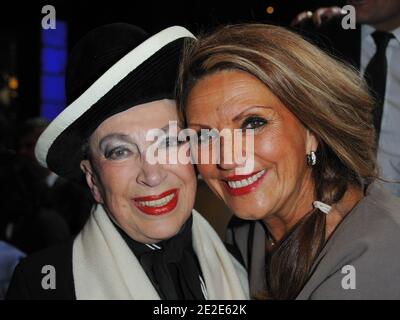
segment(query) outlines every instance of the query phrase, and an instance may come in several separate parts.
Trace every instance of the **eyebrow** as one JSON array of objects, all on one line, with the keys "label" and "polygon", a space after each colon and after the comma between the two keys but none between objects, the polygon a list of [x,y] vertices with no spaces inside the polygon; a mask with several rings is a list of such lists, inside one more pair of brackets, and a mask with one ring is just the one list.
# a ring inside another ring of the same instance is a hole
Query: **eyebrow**
[{"label": "eyebrow", "polygon": [[[135,143],[130,136],[125,134],[119,133],[113,133],[108,135],[107,135],[100,140],[98,145],[101,150],[103,149],[104,144],[110,140],[117,140],[133,144],[135,144]],[[168,133],[169,124],[168,124],[163,127],[159,129],[163,131],[166,133]],[[182,125],[179,121],[177,124],[178,129],[182,129]]]},{"label": "eyebrow", "polygon": [[130,136],[125,134],[117,133],[113,133],[108,135],[107,135],[100,140],[99,144],[98,144],[100,149],[103,150],[104,144],[108,142],[110,140],[116,140],[123,141],[129,143],[134,143]]},{"label": "eyebrow", "polygon": [[201,123],[196,123],[188,122],[188,127],[191,126],[195,126],[207,129],[212,129],[209,125],[199,124]]},{"label": "eyebrow", "polygon": [[[163,132],[168,133],[169,125],[170,124],[168,124],[163,127],[159,129],[163,131],[165,131]],[[177,123],[177,128],[179,129],[183,129],[183,126],[181,122],[179,120]]]},{"label": "eyebrow", "polygon": [[273,108],[268,106],[252,106],[244,110],[237,115],[231,120],[235,122],[238,121],[242,116],[243,118],[243,114],[247,113],[249,110],[256,109],[268,109],[273,110]]},{"label": "eyebrow", "polygon": [[[260,108],[264,109],[268,109],[273,110],[273,108],[268,106],[250,106],[241,112],[232,119],[232,121],[236,122],[237,121],[242,117],[244,113],[248,112],[250,110]],[[198,123],[194,123],[190,122],[187,124],[193,126],[198,126],[203,128],[207,128],[211,129],[212,128],[207,125],[202,124]]]}]

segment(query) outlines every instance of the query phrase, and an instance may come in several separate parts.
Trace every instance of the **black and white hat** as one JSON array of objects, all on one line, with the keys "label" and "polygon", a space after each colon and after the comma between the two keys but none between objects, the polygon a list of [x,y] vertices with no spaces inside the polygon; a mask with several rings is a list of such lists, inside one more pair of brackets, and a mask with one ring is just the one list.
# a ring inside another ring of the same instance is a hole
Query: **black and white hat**
[{"label": "black and white hat", "polygon": [[36,157],[42,166],[47,167],[58,175],[73,179],[81,176],[79,164],[83,157],[82,146],[87,139],[104,120],[113,115],[137,105],[166,98],[173,98],[175,82],[177,76],[180,54],[185,39],[193,39],[194,35],[184,28],[179,26],[170,27],[150,37],[146,32],[135,26],[123,23],[115,23],[94,29],[81,39],[72,51],[68,61],[66,82],[67,108],[55,118],[39,138],[35,150]]}]

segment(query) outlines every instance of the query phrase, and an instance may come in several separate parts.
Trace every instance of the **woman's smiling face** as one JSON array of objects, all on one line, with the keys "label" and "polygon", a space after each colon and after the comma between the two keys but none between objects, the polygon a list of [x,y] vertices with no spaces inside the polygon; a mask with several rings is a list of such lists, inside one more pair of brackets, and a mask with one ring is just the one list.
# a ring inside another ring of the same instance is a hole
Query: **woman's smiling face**
[{"label": "woman's smiling face", "polygon": [[[89,139],[90,160],[83,160],[80,167],[85,172],[88,184],[96,201],[102,204],[108,213],[125,232],[135,240],[144,243],[153,243],[170,238],[179,231],[188,218],[193,207],[196,189],[196,180],[192,164],[151,164],[147,158],[147,149],[153,143],[145,138],[150,129],[166,130],[167,137],[173,142],[176,137],[168,136],[168,129],[169,121],[178,121],[175,102],[171,100],[160,100],[134,107],[112,116],[101,123]],[[174,151],[179,148],[188,148],[188,144],[171,145],[167,143],[159,152]]]},{"label": "woman's smiling face", "polygon": [[[219,132],[225,129],[254,129],[254,169],[250,175],[242,176],[235,173],[239,165],[234,162],[230,164],[225,163],[222,155],[220,164],[199,164],[198,169],[202,176],[211,188],[230,208],[236,215],[244,219],[267,219],[276,213],[284,214],[299,205],[308,207],[299,209],[310,210],[310,206],[313,195],[313,185],[311,175],[311,168],[306,165],[306,154],[317,149],[317,143],[315,138],[300,122],[261,81],[249,74],[241,71],[230,70],[217,72],[205,76],[198,81],[190,91],[186,103],[186,116],[189,127],[197,131],[216,128]],[[231,147],[221,141],[221,153]],[[200,143],[198,152],[202,148]]]}]

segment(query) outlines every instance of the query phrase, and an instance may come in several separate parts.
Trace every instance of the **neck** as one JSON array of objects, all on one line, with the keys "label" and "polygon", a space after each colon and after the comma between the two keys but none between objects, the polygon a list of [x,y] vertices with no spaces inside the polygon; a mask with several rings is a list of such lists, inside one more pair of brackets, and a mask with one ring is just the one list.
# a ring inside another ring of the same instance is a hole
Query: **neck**
[{"label": "neck", "polygon": [[306,176],[299,185],[294,188],[295,191],[285,200],[285,203],[272,213],[269,214],[262,220],[272,237],[274,242],[280,241],[293,226],[313,208],[312,203],[314,199],[314,187],[311,176],[311,170],[308,170]]},{"label": "neck", "polygon": [[343,218],[349,213],[364,196],[363,192],[360,188],[350,185],[341,200],[337,203],[332,206],[332,210],[328,215],[326,221],[326,238],[329,238]]},{"label": "neck", "polygon": [[[273,242],[280,241],[295,224],[309,212],[314,208],[312,204],[315,199],[314,194],[314,187],[310,180],[304,183],[298,188],[295,190],[302,190],[294,199],[286,202],[286,206],[275,213],[269,215],[262,220],[272,237]],[[328,215],[326,221],[326,237],[329,237],[341,221],[355,206],[364,196],[363,192],[360,188],[350,185],[340,201],[332,206],[332,210]]]},{"label": "neck", "polygon": [[370,25],[376,29],[376,30],[390,32],[394,30],[400,26],[400,15],[392,18],[393,19],[386,20],[382,22],[371,24]]}]

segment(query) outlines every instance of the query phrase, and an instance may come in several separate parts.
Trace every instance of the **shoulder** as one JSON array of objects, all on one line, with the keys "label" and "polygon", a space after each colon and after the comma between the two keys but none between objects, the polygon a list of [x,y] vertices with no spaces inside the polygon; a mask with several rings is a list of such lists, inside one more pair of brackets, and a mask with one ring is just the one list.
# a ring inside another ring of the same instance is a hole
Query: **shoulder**
[{"label": "shoulder", "polygon": [[23,259],[18,267],[25,268],[34,268],[32,269],[40,268],[45,264],[61,265],[70,260],[72,256],[72,248],[73,240],[69,239],[67,242],[50,247],[32,254]]},{"label": "shoulder", "polygon": [[[400,241],[400,200],[382,189],[379,185],[375,184],[368,189],[368,194],[344,220],[338,227],[314,264],[314,269],[309,281],[301,293],[299,298],[330,299],[400,299],[400,290],[397,289],[400,282],[400,257],[398,253],[398,248]],[[348,280],[354,280],[354,287],[345,288]]]},{"label": "shoulder", "polygon": [[366,200],[366,207],[372,208],[377,214],[381,216],[385,216],[396,224],[397,227],[400,227],[400,198],[392,194],[387,190],[383,186],[383,185],[377,182],[373,184],[368,188]]},{"label": "shoulder", "polygon": [[6,299],[74,299],[74,293],[72,269],[72,247],[73,241],[72,239],[65,243],[54,246],[30,255],[22,260],[16,267],[7,295]]},{"label": "shoulder", "polygon": [[400,198],[392,195],[378,183],[374,183],[367,189],[367,194],[344,220],[337,229],[338,233],[343,237],[348,238],[369,240],[372,247],[379,245],[383,245],[388,247],[393,246],[397,251],[397,246],[400,240]]}]

